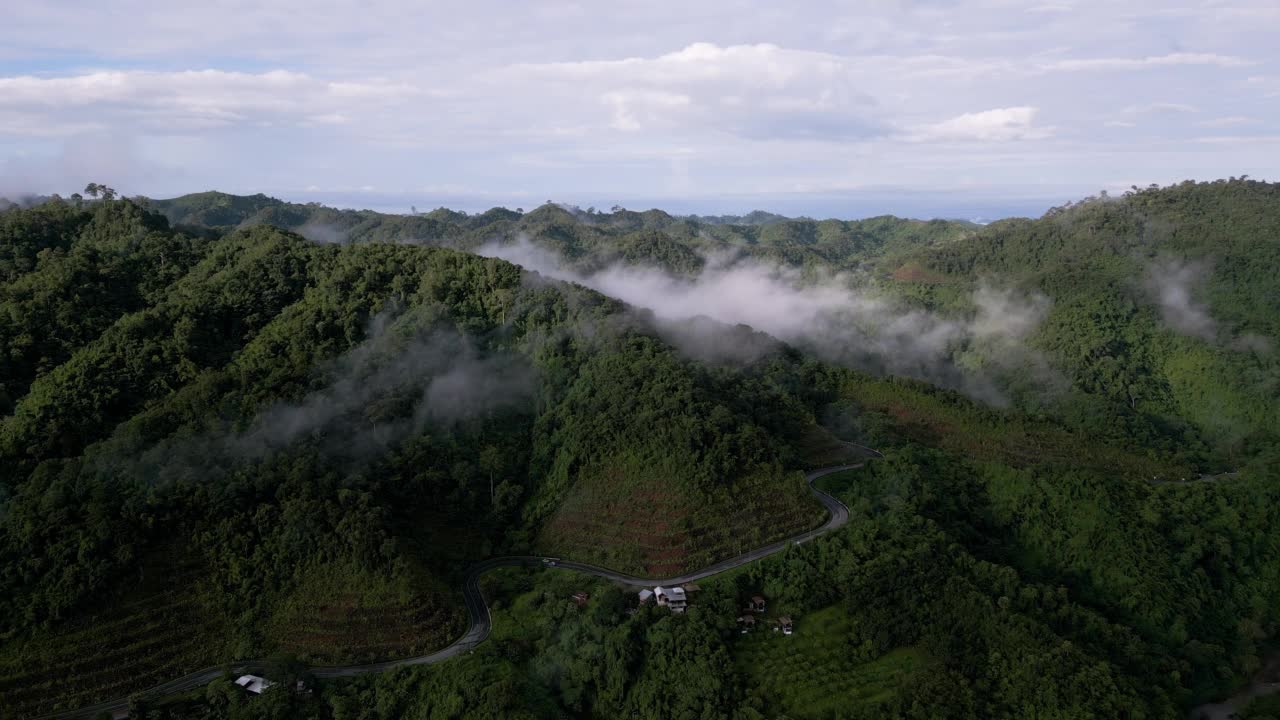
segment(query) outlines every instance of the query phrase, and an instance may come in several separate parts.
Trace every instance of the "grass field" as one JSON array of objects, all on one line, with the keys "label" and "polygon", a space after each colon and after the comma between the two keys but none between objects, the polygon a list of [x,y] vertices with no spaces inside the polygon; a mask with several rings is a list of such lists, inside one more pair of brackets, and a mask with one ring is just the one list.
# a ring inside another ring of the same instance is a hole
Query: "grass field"
[{"label": "grass field", "polygon": [[833,606],[795,618],[795,633],[788,637],[764,627],[742,637],[734,646],[735,662],[749,683],[749,692],[758,693],[772,707],[790,717],[808,719],[839,717],[856,706],[872,706],[891,698],[903,680],[925,663],[924,654],[913,648],[900,648],[876,657],[870,642],[859,637],[843,608]]}]

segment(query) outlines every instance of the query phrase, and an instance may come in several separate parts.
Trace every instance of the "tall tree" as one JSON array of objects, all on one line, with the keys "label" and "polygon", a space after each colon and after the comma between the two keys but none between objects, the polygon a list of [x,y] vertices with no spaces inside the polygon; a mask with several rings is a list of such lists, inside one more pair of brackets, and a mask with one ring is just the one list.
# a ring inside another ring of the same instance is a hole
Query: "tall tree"
[{"label": "tall tree", "polygon": [[501,451],[497,448],[491,445],[486,445],[481,451],[478,460],[481,470],[487,474],[489,479],[490,493],[490,502],[493,503],[495,495],[495,475],[503,469],[503,457]]}]

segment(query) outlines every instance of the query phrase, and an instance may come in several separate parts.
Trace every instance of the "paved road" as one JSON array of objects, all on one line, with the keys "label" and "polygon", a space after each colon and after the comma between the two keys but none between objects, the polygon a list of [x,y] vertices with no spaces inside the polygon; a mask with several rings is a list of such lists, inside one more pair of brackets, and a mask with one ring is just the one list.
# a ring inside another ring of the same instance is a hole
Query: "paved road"
[{"label": "paved road", "polygon": [[[487,638],[491,628],[491,617],[479,587],[479,577],[493,569],[513,566],[548,567],[577,571],[634,586],[675,585],[688,583],[756,561],[844,526],[849,518],[847,507],[837,499],[813,486],[814,481],[823,476],[859,467],[863,464],[857,463],[826,468],[810,472],[806,477],[810,490],[829,512],[829,519],[820,527],[719,562],[693,572],[669,578],[643,578],[584,563],[556,559],[554,566],[547,563],[553,559],[539,556],[518,556],[491,558],[472,565],[464,579],[463,594],[470,621],[467,631],[449,646],[429,655],[362,665],[311,668],[312,675],[322,678],[346,677],[382,672],[399,667],[438,663],[471,650]],[[208,684],[223,675],[225,666],[216,666],[203,669],[144,691],[147,696],[160,696],[190,690]],[[68,711],[44,716],[39,720],[94,718],[105,711],[117,718],[126,717],[128,698],[122,698]],[[259,669],[266,664],[266,660],[252,660],[230,665],[233,675]],[[876,451],[858,446],[869,454],[880,455]]]},{"label": "paved road", "polygon": [[1231,696],[1219,702],[1203,704],[1194,708],[1188,715],[1189,720],[1230,720],[1241,717],[1243,711],[1254,699],[1265,696],[1280,693],[1280,652],[1274,652],[1266,659],[1262,667],[1246,685]]},{"label": "paved road", "polygon": [[1181,479],[1153,477],[1149,482],[1156,485],[1188,485],[1196,483],[1214,483],[1240,476],[1240,471],[1232,471],[1211,475],[1202,475],[1192,478],[1179,478]]}]

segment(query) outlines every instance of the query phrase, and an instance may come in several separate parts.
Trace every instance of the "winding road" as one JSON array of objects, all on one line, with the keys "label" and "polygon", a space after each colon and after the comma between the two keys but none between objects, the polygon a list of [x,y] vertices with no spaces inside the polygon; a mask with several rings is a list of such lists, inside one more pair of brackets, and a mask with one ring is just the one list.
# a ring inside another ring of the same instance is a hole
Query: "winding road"
[{"label": "winding road", "polygon": [[[463,583],[463,594],[471,624],[464,634],[447,647],[428,655],[362,665],[311,667],[310,672],[317,678],[336,678],[383,672],[400,667],[438,663],[471,650],[487,638],[491,630],[491,616],[480,589],[479,579],[483,574],[501,567],[526,566],[571,570],[634,586],[677,585],[693,582],[764,558],[842,527],[849,521],[848,508],[837,499],[812,485],[817,478],[863,466],[861,462],[811,471],[806,476],[809,489],[829,512],[829,519],[818,528],[770,544],[683,575],[665,578],[643,578],[584,563],[537,556],[512,556],[487,559],[470,567]],[[139,693],[154,697],[187,691],[207,684],[223,676],[229,666],[220,665],[202,669]],[[71,710],[42,716],[36,720],[96,718],[103,713],[109,713],[115,718],[127,717],[128,697]],[[230,665],[233,674],[241,674],[266,666],[265,660],[250,660]],[[859,448],[866,452],[880,454],[868,448]]]}]

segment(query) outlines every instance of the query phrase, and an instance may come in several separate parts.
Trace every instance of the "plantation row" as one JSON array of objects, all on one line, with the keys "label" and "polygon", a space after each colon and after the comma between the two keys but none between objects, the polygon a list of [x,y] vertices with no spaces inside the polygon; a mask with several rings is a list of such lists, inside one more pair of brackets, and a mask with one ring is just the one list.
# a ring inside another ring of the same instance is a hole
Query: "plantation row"
[{"label": "plantation row", "polygon": [[311,663],[334,664],[341,662],[371,662],[425,653],[445,645],[465,630],[459,613],[435,603],[432,598],[419,597],[408,603],[371,607],[357,605],[362,601],[359,596],[349,594],[328,600],[339,604],[326,608],[315,615],[287,618],[275,624],[273,636],[278,638],[281,649]]},{"label": "plantation row", "polygon": [[123,609],[109,621],[40,644],[30,643],[7,651],[0,665],[0,705],[13,708],[16,716],[33,715],[90,704],[106,698],[123,696],[209,665],[227,657],[221,641],[227,632],[217,613],[203,603],[192,588],[179,592],[163,593]]},{"label": "plantation row", "polygon": [[870,707],[889,698],[921,663],[918,652],[911,649],[898,649],[878,657],[872,641],[859,637],[847,613],[841,607],[830,607],[796,618],[794,636],[784,636],[768,629],[767,623],[737,640],[733,646],[734,663],[749,680],[750,692],[761,696],[769,705],[787,708],[789,715],[808,720],[839,716],[859,705]]}]

